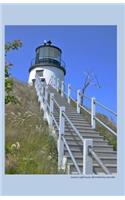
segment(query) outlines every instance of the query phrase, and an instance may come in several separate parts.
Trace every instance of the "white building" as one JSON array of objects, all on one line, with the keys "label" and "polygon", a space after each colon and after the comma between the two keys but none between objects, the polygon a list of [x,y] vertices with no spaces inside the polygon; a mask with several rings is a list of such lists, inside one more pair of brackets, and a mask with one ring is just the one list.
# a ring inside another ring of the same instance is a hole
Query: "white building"
[{"label": "white building", "polygon": [[56,85],[57,78],[58,79],[61,81],[59,82],[64,81],[64,76],[66,73],[64,61],[63,63],[61,57],[62,52],[61,49],[53,45],[52,45],[51,41],[47,41],[49,42],[44,42],[43,44],[36,48],[36,56],[34,62],[32,63],[31,64],[29,71],[29,78],[28,83],[31,85],[33,85],[34,80],[35,82],[35,77],[37,73],[40,77],[42,82],[43,81],[47,81],[46,82],[48,85],[53,78],[53,84]]}]

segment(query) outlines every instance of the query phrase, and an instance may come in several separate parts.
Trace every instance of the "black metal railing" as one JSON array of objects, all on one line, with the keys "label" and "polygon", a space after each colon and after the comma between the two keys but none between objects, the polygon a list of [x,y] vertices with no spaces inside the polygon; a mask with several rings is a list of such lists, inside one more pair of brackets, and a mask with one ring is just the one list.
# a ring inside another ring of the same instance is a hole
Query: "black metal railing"
[{"label": "black metal railing", "polygon": [[62,60],[57,60],[56,58],[50,57],[46,57],[39,59],[40,58],[35,59],[37,58],[33,58],[31,61],[31,66],[35,65],[36,64],[54,64],[54,65],[63,67],[65,70],[66,66],[66,65],[64,61]]}]

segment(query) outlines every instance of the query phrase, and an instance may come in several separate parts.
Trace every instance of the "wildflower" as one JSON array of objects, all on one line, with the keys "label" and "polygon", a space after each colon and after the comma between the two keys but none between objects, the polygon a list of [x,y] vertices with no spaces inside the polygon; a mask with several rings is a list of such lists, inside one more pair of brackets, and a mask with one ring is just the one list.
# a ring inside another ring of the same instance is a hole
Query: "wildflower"
[{"label": "wildflower", "polygon": [[10,148],[11,148],[11,150],[17,149],[18,151],[20,148],[20,143],[18,142],[14,143],[16,144],[12,144]]},{"label": "wildflower", "polygon": [[48,160],[51,160],[52,158],[53,157],[49,155],[48,158]]},{"label": "wildflower", "polygon": [[16,149],[19,150],[20,148],[20,143],[18,142],[16,142]]},{"label": "wildflower", "polygon": [[12,144],[10,148],[12,149],[10,150],[16,149],[16,144]]}]

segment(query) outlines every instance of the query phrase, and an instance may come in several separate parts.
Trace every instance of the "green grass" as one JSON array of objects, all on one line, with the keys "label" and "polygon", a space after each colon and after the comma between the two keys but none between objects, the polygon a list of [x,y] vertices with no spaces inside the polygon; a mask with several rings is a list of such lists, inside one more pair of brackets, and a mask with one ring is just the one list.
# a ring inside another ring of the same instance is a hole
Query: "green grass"
[{"label": "green grass", "polygon": [[13,104],[6,105],[6,121],[5,134],[6,132],[5,139],[5,157],[6,155],[5,164],[5,173],[8,174],[58,174],[57,165],[57,148],[56,142],[54,138],[51,134],[51,131],[48,126],[47,122],[43,120],[43,114],[44,113],[40,112],[34,88],[21,83],[15,81],[14,86],[14,95],[16,95],[20,101],[20,104],[11,105]]}]

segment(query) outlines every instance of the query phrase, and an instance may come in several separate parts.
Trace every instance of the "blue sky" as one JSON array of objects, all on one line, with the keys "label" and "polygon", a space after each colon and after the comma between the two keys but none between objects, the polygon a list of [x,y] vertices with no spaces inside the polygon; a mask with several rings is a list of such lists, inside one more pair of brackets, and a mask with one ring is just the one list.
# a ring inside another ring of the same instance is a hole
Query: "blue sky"
[{"label": "blue sky", "polygon": [[102,103],[115,111],[117,110],[117,46],[117,26],[6,26],[5,31],[5,40],[6,42],[18,39],[22,40],[23,44],[22,48],[17,51],[13,51],[8,53],[7,57],[10,62],[14,64],[14,66],[11,70],[12,75],[17,79],[27,83],[28,77],[28,70],[30,66],[31,61],[35,56],[35,48],[41,44],[42,44],[44,40],[51,40],[53,43],[55,45],[62,49],[62,58],[66,64],[66,70],[65,83],[70,83],[76,89],[81,89],[85,77],[84,72],[89,71],[94,72],[101,86],[98,90],[95,86],[90,86],[86,92],[86,95],[96,97],[96,99]]}]

